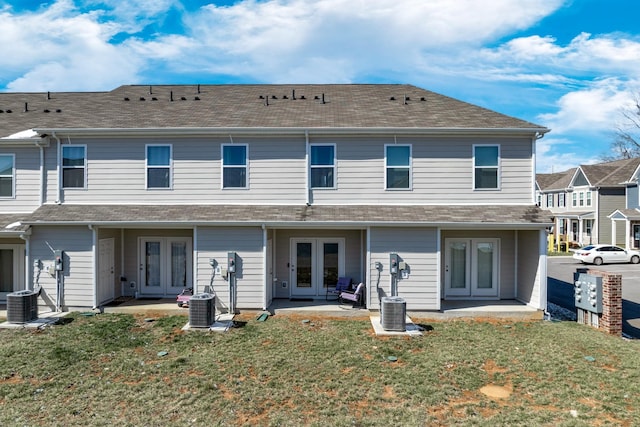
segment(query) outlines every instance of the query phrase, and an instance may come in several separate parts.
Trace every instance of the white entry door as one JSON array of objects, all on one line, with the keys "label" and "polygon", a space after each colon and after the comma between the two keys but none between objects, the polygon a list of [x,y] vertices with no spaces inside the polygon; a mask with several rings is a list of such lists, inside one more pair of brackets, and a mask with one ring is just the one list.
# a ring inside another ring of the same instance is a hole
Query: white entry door
[{"label": "white entry door", "polygon": [[473,239],[451,238],[445,240],[445,297],[498,297],[499,239]]},{"label": "white entry door", "polygon": [[0,244],[0,300],[6,300],[7,294],[24,289],[25,282],[24,279],[24,256],[25,246],[18,244]]},{"label": "white entry door", "polygon": [[344,239],[338,238],[323,238],[321,239],[291,239],[291,246],[291,296],[304,296],[311,297],[326,296],[326,290],[329,286],[333,287],[337,283],[337,279],[344,274],[345,263],[344,256]]},{"label": "white entry door", "polygon": [[192,249],[191,238],[187,237],[145,237],[140,239],[140,280],[140,292],[142,296],[173,296],[178,294],[186,287],[192,287]]},{"label": "white entry door", "polygon": [[97,301],[98,305],[108,302],[114,299],[115,295],[115,281],[114,248],[115,246],[113,238],[99,239],[98,276]]}]

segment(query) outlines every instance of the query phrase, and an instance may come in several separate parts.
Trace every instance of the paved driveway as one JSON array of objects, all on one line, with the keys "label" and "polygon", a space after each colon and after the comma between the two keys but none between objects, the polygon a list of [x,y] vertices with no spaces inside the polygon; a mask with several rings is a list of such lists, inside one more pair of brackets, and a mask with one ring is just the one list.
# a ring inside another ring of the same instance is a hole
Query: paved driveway
[{"label": "paved driveway", "polygon": [[598,266],[584,265],[569,257],[548,257],[547,269],[548,273],[548,301],[561,306],[575,311],[573,287],[573,274],[577,268],[592,267],[605,271],[622,274],[623,302],[623,332],[636,338],[640,338],[640,264],[614,264]]}]

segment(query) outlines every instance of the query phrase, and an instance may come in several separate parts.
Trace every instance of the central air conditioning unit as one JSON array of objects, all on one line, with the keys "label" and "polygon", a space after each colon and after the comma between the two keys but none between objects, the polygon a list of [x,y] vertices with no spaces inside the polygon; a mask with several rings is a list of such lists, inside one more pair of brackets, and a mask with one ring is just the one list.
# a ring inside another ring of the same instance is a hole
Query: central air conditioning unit
[{"label": "central air conditioning unit", "polygon": [[190,327],[199,328],[207,328],[215,323],[215,295],[210,293],[202,293],[191,296],[189,303],[189,321]]},{"label": "central air conditioning unit", "polygon": [[29,290],[24,290],[8,294],[7,295],[7,319],[9,323],[16,323],[23,324],[38,319],[37,292]]},{"label": "central air conditioning unit", "polygon": [[403,298],[395,296],[397,297],[383,297],[381,301],[381,308],[380,319],[382,326],[382,328],[386,331],[406,332],[406,302]]}]

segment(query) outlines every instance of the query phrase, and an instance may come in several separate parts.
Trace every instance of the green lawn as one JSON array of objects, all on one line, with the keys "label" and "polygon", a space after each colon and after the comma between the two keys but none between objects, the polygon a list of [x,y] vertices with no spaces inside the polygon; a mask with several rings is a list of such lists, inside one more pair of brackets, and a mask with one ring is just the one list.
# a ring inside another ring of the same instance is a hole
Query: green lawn
[{"label": "green lawn", "polygon": [[0,426],[73,425],[163,426],[170,425],[326,426],[525,425],[535,426],[632,425],[640,421],[640,343],[605,335],[593,329],[568,322],[475,322],[469,321],[421,322],[428,330],[422,337],[375,337],[368,319],[352,320],[284,317],[275,316],[262,323],[247,315],[226,333],[180,331],[188,319],[183,316],[156,317],[154,321],[128,315],[105,314],[93,317],[71,314],[63,324],[40,330],[0,330]]}]

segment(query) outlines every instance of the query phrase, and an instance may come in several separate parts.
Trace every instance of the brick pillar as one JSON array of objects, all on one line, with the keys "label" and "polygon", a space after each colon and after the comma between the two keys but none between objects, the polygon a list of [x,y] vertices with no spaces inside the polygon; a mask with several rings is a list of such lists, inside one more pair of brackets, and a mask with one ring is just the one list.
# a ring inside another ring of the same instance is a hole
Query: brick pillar
[{"label": "brick pillar", "polygon": [[622,333],[622,275],[595,270],[588,270],[589,274],[600,276],[602,277],[602,286],[603,310],[599,320],[599,328],[607,333],[620,336]]}]

